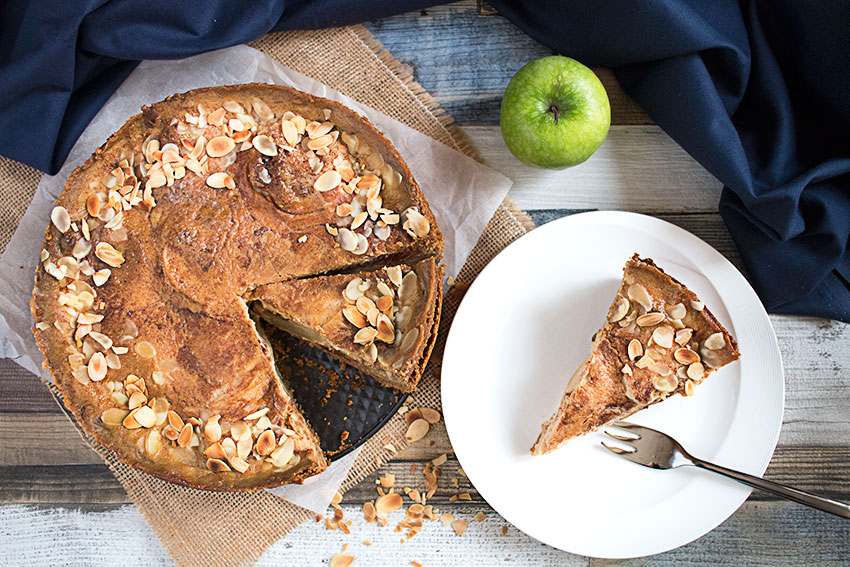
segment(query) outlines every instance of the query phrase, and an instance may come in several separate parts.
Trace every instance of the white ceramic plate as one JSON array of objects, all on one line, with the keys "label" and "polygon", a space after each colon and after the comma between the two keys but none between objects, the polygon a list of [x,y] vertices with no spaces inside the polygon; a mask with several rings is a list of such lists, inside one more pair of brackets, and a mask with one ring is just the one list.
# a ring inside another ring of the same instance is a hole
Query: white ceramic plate
[{"label": "white ceramic plate", "polygon": [[747,487],[690,466],[665,472],[644,468],[610,453],[599,444],[605,436],[598,432],[573,440],[556,452],[534,458],[528,453],[542,422],[556,410],[568,378],[589,353],[591,336],[600,328],[619,285],[624,264],[634,252],[653,259],[666,272],[683,282],[701,298],[738,341],[741,359],[710,376],[689,399],[678,395],[628,418],[671,434],[695,455],[748,473],[762,475],[778,441],[784,406],[783,370],[774,331],[758,298],[743,276],[723,256],[697,237],[667,222],[637,214],[618,212],[593,212],[566,217],[537,228],[502,251],[481,273],[467,293],[457,313],[448,338],[442,369],[442,402],[448,432],[457,457],[473,485],[497,512],[525,533],[549,545],[578,554],[604,558],[627,558],[655,554],[686,544],[718,526],[738,508],[751,492]]}]

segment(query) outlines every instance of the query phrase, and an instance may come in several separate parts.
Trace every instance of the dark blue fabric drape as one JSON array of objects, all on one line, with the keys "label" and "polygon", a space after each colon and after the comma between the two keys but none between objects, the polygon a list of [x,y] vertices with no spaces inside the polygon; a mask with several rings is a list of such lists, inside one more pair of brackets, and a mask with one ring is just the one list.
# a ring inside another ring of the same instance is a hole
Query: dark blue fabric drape
[{"label": "dark blue fabric drape", "polygon": [[[850,322],[850,94],[850,1],[796,2],[792,0],[713,1],[687,0],[525,2],[520,0],[491,0],[491,4],[528,34],[554,50],[590,64],[612,67],[624,88],[658,124],[725,185],[719,209],[744,258],[750,278],[769,311],[820,316]],[[350,24],[426,7],[438,0],[297,0],[175,2],[122,0],[20,1],[3,3],[0,30],[0,153],[51,173],[58,170],[81,131],[139,60],[183,57],[249,41],[271,30],[310,29]]]}]

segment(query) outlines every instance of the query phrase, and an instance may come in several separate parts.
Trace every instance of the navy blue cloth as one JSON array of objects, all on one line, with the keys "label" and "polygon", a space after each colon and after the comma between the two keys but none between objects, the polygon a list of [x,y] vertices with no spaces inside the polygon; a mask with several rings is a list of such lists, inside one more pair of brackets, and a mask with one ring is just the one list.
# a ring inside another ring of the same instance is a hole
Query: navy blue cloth
[{"label": "navy blue cloth", "polygon": [[[521,0],[490,0],[491,4],[528,34],[554,50],[589,64],[612,67],[625,90],[682,146],[725,185],[719,209],[746,263],[749,277],[769,311],[820,316],[850,322],[850,251],[850,25],[850,1],[796,2],[792,0],[717,1],[687,0],[525,2]],[[120,0],[22,1],[4,3],[0,31],[0,154],[54,173],[89,120],[141,59],[177,58],[247,42],[271,30],[310,29],[355,23],[441,3],[437,0],[303,0],[288,2],[280,0],[180,2]]]}]

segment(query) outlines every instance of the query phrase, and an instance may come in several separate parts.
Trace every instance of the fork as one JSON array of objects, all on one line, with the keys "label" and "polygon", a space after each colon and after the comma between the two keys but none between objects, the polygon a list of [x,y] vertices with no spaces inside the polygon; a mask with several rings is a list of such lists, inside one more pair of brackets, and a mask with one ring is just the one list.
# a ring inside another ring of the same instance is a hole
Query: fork
[{"label": "fork", "polygon": [[617,420],[613,425],[626,431],[635,436],[625,436],[603,431],[609,436],[629,446],[630,450],[602,443],[607,449],[635,463],[652,468],[664,470],[689,465],[695,466],[715,472],[754,488],[762,489],[798,503],[845,518],[850,519],[850,506],[758,477],[717,465],[692,456],[674,439],[666,434],[650,428]]}]

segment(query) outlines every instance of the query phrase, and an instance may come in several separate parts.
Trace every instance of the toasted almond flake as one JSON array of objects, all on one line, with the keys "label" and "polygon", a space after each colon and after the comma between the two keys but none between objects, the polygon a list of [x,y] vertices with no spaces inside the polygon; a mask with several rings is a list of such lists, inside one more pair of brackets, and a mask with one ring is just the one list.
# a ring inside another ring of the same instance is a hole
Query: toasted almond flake
[{"label": "toasted almond flake", "polygon": [[212,125],[218,126],[222,126],[226,111],[225,107],[221,107],[216,110],[208,114],[206,118],[207,122]]},{"label": "toasted almond flake", "polygon": [[423,438],[428,432],[430,428],[430,424],[424,419],[417,419],[410,424],[405,435],[406,440],[409,442],[414,442]]},{"label": "toasted almond flake", "polygon": [[223,460],[227,460],[227,455],[224,450],[220,443],[216,442],[208,446],[204,451],[204,456],[210,458]]},{"label": "toasted almond flake", "polygon": [[356,299],[355,305],[360,312],[365,315],[371,310],[376,308],[375,303],[369,298],[364,295]]},{"label": "toasted almond flake", "polygon": [[141,406],[136,410],[135,419],[142,427],[149,428],[153,427],[156,423],[156,414],[153,409],[148,406]]},{"label": "toasted almond flake", "polygon": [[431,461],[432,464],[436,467],[442,466],[447,460],[447,455],[448,454],[444,453],[439,456]]},{"label": "toasted almond flake", "polygon": [[616,322],[622,320],[628,312],[630,308],[630,304],[629,300],[622,296],[618,296],[612,308],[609,318],[609,322]]},{"label": "toasted almond flake", "polygon": [[382,487],[386,488],[390,488],[394,485],[395,481],[395,475],[391,473],[387,473],[378,479]]},{"label": "toasted almond flake", "polygon": [[652,338],[653,342],[658,346],[664,348],[671,348],[673,344],[674,332],[673,328],[667,325],[658,327],[653,331]]},{"label": "toasted almond flake", "polygon": [[103,269],[96,272],[92,275],[93,281],[95,285],[99,287],[105,284],[109,278],[111,274],[111,270],[107,269]]},{"label": "toasted almond flake", "polygon": [[134,350],[137,354],[143,358],[149,359],[153,358],[156,354],[156,349],[150,342],[146,341],[140,341],[134,344]]},{"label": "toasted almond flake", "polygon": [[439,422],[441,417],[439,412],[431,408],[425,407],[419,408],[422,418],[426,420],[430,424],[435,424]]},{"label": "toasted almond flake", "polygon": [[71,220],[68,212],[63,206],[55,206],[51,212],[51,220],[54,226],[62,233],[67,232],[71,226]]},{"label": "toasted almond flake", "polygon": [[184,427],[184,423],[181,417],[173,410],[169,410],[167,414],[167,419],[170,425],[179,431]]},{"label": "toasted almond flake", "polygon": [[656,390],[669,393],[675,391],[678,385],[678,380],[674,375],[670,374],[666,375],[657,376],[652,379],[653,386]]},{"label": "toasted almond flake", "polygon": [[91,194],[86,200],[86,208],[88,213],[93,217],[97,217],[100,211],[101,205],[101,197],[97,194]]},{"label": "toasted almond flake", "polygon": [[[391,312],[393,305],[393,297],[390,295],[384,295],[379,297],[375,304],[376,308],[380,311],[386,314],[386,313]],[[380,286],[382,283],[379,286],[379,292],[380,290]]]},{"label": "toasted almond flake", "polygon": [[357,344],[367,345],[372,343],[377,336],[378,332],[375,328],[371,327],[364,327],[359,330],[355,335],[353,341]]},{"label": "toasted almond flake", "polygon": [[153,429],[148,432],[145,441],[145,450],[149,457],[154,457],[163,446],[162,436],[159,430]]},{"label": "toasted almond flake", "polygon": [[140,392],[133,392],[130,396],[128,400],[128,406],[130,410],[135,409],[144,405],[147,403],[147,396]]},{"label": "toasted almond flake", "polygon": [[391,267],[385,268],[386,273],[391,281],[396,287],[400,286],[403,280],[402,271],[400,266],[393,266]]},{"label": "toasted almond flake", "polygon": [[713,350],[719,350],[723,348],[726,344],[724,336],[722,332],[716,332],[707,337],[703,343],[703,345],[706,349]]},{"label": "toasted almond flake", "polygon": [[206,184],[211,187],[220,189],[223,188],[227,188],[231,189],[235,188],[235,182],[229,174],[225,172],[217,172],[210,175],[206,179]]},{"label": "toasted almond flake", "polygon": [[342,553],[338,553],[333,556],[330,561],[330,567],[347,567],[351,565],[354,560],[354,556]]},{"label": "toasted almond flake", "polygon": [[329,224],[325,224],[325,229],[326,227],[327,232],[333,236],[337,236],[339,232],[337,228]]},{"label": "toasted almond flake", "polygon": [[336,215],[340,217],[347,217],[352,213],[353,209],[351,203],[342,203],[336,206]]},{"label": "toasted almond flake", "polygon": [[457,535],[462,536],[465,532],[467,528],[467,521],[463,520],[456,520],[451,523],[452,527]]},{"label": "toasted almond flake", "polygon": [[641,342],[637,339],[632,339],[628,345],[628,355],[630,360],[634,360],[643,355],[644,350]]},{"label": "toasted almond flake", "polygon": [[308,148],[311,150],[319,150],[325,148],[333,143],[335,138],[330,134],[326,134],[310,140],[307,143]]},{"label": "toasted almond flake", "polygon": [[294,452],[294,442],[292,438],[287,437],[285,441],[276,449],[270,455],[274,466],[280,468],[285,466],[293,456]]},{"label": "toasted almond flake", "polygon": [[693,330],[689,328],[685,328],[678,331],[675,336],[675,341],[678,345],[683,346],[687,345],[691,339],[693,334]]},{"label": "toasted almond flake", "polygon": [[179,433],[176,442],[181,447],[188,447],[191,442],[193,434],[193,428],[190,423],[186,423],[179,428]]},{"label": "toasted almond flake", "polygon": [[120,267],[125,261],[122,253],[113,247],[110,243],[101,241],[95,246],[95,255],[102,261],[112,267]]},{"label": "toasted almond flake", "polygon": [[104,379],[107,373],[107,366],[105,356],[100,352],[95,352],[91,357],[87,366],[87,372],[88,376],[91,381],[98,382]]},{"label": "toasted almond flake", "polygon": [[671,319],[682,319],[686,314],[686,308],[683,304],[679,303],[677,304],[666,306],[666,310]]},{"label": "toasted almond flake", "polygon": [[316,191],[323,192],[331,190],[339,186],[342,180],[340,174],[334,170],[328,170],[317,178],[313,185],[313,186]]},{"label": "toasted almond flake", "polygon": [[360,289],[363,280],[360,277],[350,280],[343,292],[343,296],[346,301],[351,303],[355,303],[357,299],[363,295],[365,291]]},{"label": "toasted almond flake", "polygon": [[206,143],[206,152],[209,157],[216,158],[222,157],[228,154],[235,149],[236,144],[234,140],[226,136],[218,136],[213,138]]},{"label": "toasted almond flake", "polygon": [[112,347],[113,343],[112,339],[106,335],[100,332],[92,331],[88,335],[99,344],[103,347],[104,350],[108,350]]},{"label": "toasted almond flake", "polygon": [[368,216],[367,212],[364,211],[359,213],[355,216],[353,221],[352,221],[350,229],[355,230],[361,226],[367,220]]},{"label": "toasted almond flake", "polygon": [[274,115],[269,106],[259,98],[254,98],[252,101],[252,107],[254,112],[257,116],[263,120],[274,120]]},{"label": "toasted almond flake", "polygon": [[377,512],[382,515],[386,515],[395,511],[402,507],[403,503],[403,500],[400,494],[393,492],[394,493],[389,493],[379,497],[374,504]]},{"label": "toasted almond flake", "polygon": [[282,128],[282,133],[287,144],[293,147],[299,142],[299,135],[297,129],[295,125],[292,121],[288,120],[282,120],[281,124]]},{"label": "toasted almond flake", "polygon": [[276,145],[267,135],[257,135],[251,141],[254,148],[260,153],[266,156],[273,157],[279,153]]},{"label": "toasted almond flake", "polygon": [[204,435],[207,441],[212,443],[220,440],[222,436],[222,431],[220,423],[219,425],[220,414],[215,414],[208,419],[204,428]]},{"label": "toasted almond flake", "polygon": [[104,424],[111,427],[116,427],[121,425],[129,412],[126,410],[118,408],[110,408],[103,412],[101,416],[101,419]]},{"label": "toasted almond flake", "polygon": [[705,375],[705,368],[701,362],[696,362],[689,365],[687,371],[687,376],[692,379],[698,381],[703,379]]},{"label": "toasted almond flake", "polygon": [[691,307],[695,310],[699,312],[701,312],[704,308],[704,303],[700,301],[698,301],[692,300],[690,303]]},{"label": "toasted almond flake", "polygon": [[269,430],[265,430],[257,439],[256,448],[257,453],[264,456],[268,455],[276,448],[276,439],[273,431]]},{"label": "toasted almond flake", "polygon": [[206,462],[206,466],[212,471],[217,473],[226,472],[231,470],[229,466],[223,460],[210,458]]},{"label": "toasted almond flake", "polygon": [[700,361],[699,354],[692,350],[688,348],[679,348],[674,352],[674,356],[675,360],[681,364],[688,366],[695,363]]},{"label": "toasted almond flake", "polygon": [[636,323],[640,326],[644,327],[657,325],[663,321],[665,317],[664,314],[657,312],[650,312],[640,316],[636,319]]},{"label": "toasted almond flake", "polygon": [[443,526],[447,526],[451,524],[452,523],[454,519],[452,514],[450,513],[443,513],[439,518]]},{"label": "toasted almond flake", "polygon": [[242,458],[238,456],[232,456],[228,461],[233,469],[241,473],[245,473],[249,468],[249,464]]},{"label": "toasted almond flake", "polygon": [[86,312],[80,314],[77,319],[77,324],[86,324],[90,325],[102,321],[104,317],[103,315],[91,312]]},{"label": "toasted almond flake", "polygon": [[359,328],[363,328],[367,326],[367,322],[365,316],[354,306],[349,304],[343,307],[343,315],[350,323]]},{"label": "toasted almond flake", "polygon": [[652,300],[648,292],[645,287],[639,284],[632,284],[627,291],[628,298],[635,301],[648,311],[652,308]]},{"label": "toasted almond flake", "polygon": [[488,517],[487,516],[484,512],[480,511],[474,516],[473,520],[476,522],[480,522],[486,519]]}]

